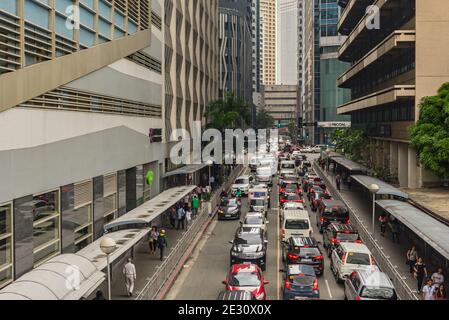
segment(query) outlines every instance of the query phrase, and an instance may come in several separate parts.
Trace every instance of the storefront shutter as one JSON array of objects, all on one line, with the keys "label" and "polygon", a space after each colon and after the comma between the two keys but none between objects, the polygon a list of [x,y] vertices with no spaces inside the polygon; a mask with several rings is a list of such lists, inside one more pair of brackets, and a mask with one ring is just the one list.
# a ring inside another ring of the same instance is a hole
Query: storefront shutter
[{"label": "storefront shutter", "polygon": [[93,196],[93,192],[92,181],[91,180],[83,182],[74,185],[74,204],[75,208],[78,208],[82,206],[92,202]]},{"label": "storefront shutter", "polygon": [[112,174],[104,176],[104,196],[107,196],[117,192],[117,174],[115,173],[113,174]]}]

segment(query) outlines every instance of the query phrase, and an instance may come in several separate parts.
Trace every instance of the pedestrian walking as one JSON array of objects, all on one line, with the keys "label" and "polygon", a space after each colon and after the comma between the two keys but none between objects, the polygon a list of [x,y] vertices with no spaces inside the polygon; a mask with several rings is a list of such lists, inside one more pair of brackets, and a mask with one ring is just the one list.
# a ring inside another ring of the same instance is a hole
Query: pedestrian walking
[{"label": "pedestrian walking", "polygon": [[436,286],[433,283],[432,279],[428,279],[427,282],[427,284],[423,287],[422,292],[424,301],[425,300],[434,300],[437,290]]},{"label": "pedestrian walking", "polygon": [[192,218],[195,218],[198,213],[199,206],[199,202],[200,202],[197,196],[195,195],[194,195],[191,202],[192,212]]},{"label": "pedestrian walking", "polygon": [[167,242],[165,230],[161,230],[161,232],[160,232],[157,240],[157,244],[160,251],[160,260],[163,261],[165,248],[166,248],[168,244]]},{"label": "pedestrian walking", "polygon": [[422,286],[423,284],[424,278],[428,276],[426,266],[424,263],[422,258],[418,258],[418,259],[414,267],[414,276],[417,281],[417,287],[418,293],[421,293]]},{"label": "pedestrian walking", "polygon": [[434,284],[437,288],[441,285],[444,284],[445,279],[444,276],[443,272],[443,268],[439,267],[437,271],[438,272],[433,273],[431,277],[432,280]]},{"label": "pedestrian walking", "polygon": [[177,230],[184,229],[185,225],[185,220],[186,212],[183,206],[179,206],[177,213],[177,222],[178,222],[177,226]]},{"label": "pedestrian walking", "polygon": [[156,253],[157,247],[157,239],[159,234],[157,226],[152,226],[151,230],[149,234],[149,243],[150,253],[153,255],[157,254]]},{"label": "pedestrian walking", "polygon": [[136,278],[136,270],[135,266],[132,262],[132,258],[129,257],[123,269],[123,273],[125,277],[125,284],[128,296],[131,297],[133,296],[134,285]]},{"label": "pedestrian walking", "polygon": [[447,298],[444,286],[442,283],[437,289],[435,296],[435,300],[446,300]]},{"label": "pedestrian walking", "polygon": [[215,178],[212,174],[209,178],[209,183],[212,189],[216,188],[215,187]]},{"label": "pedestrian walking", "polygon": [[383,212],[379,218],[380,225],[381,231],[381,235],[384,236],[386,231],[386,227],[388,223],[388,216],[384,213]]},{"label": "pedestrian walking", "polygon": [[196,195],[198,199],[202,199],[202,194],[201,196],[202,191],[202,187],[200,186],[199,185],[196,189]]},{"label": "pedestrian walking", "polygon": [[399,223],[396,219],[391,222],[391,226],[392,238],[393,243],[396,243],[396,241],[399,245],[400,241],[399,238],[400,228]]},{"label": "pedestrian walking", "polygon": [[341,176],[338,174],[336,177],[336,184],[338,191],[341,191]]},{"label": "pedestrian walking", "polygon": [[352,186],[352,179],[350,175],[349,177],[348,175],[347,180],[348,189],[351,190]]},{"label": "pedestrian walking", "polygon": [[190,223],[192,219],[192,210],[189,209],[191,208],[187,208],[186,213],[185,219],[186,221],[186,229],[187,231],[190,225]]},{"label": "pedestrian walking", "polygon": [[410,250],[407,251],[407,264],[409,265],[410,269],[410,273],[413,273],[415,265],[418,259],[418,253],[416,249],[415,245],[413,245]]},{"label": "pedestrian walking", "polygon": [[170,209],[169,214],[169,216],[170,224],[173,230],[174,228],[175,230],[176,224],[177,214],[177,210],[176,206],[174,206]]}]

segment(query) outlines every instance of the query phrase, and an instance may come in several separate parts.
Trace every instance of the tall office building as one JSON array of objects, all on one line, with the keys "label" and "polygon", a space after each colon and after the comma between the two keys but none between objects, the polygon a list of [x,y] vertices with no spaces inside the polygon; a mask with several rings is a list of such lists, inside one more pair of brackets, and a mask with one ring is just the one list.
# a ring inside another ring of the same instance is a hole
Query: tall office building
[{"label": "tall office building", "polygon": [[261,52],[262,39],[260,11],[260,0],[251,0],[252,20],[251,30],[252,34],[252,60],[253,92],[253,102],[254,106],[259,107],[261,106],[261,93],[260,95],[261,87],[261,67],[263,62],[262,59],[262,50]]},{"label": "tall office building", "polygon": [[[297,26],[297,69],[298,91],[298,120],[303,121],[303,110],[305,94],[305,88],[304,84],[305,74],[304,72],[305,60],[305,0],[297,0],[297,17],[298,21]],[[303,141],[305,135],[304,128],[300,128],[299,133]]]},{"label": "tall office building", "polygon": [[297,85],[269,85],[265,86],[262,86],[262,103],[267,113],[273,117],[277,126],[280,127],[287,127],[292,121],[295,122],[297,121]]},{"label": "tall office building", "polygon": [[277,38],[277,84],[293,85],[298,83],[298,45],[297,41],[298,37],[298,0],[278,0]]},{"label": "tall office building", "polygon": [[277,36],[276,19],[276,9],[277,5],[276,0],[260,0],[261,37],[262,39],[261,49],[262,53],[262,85],[272,85],[276,84],[276,47],[277,43],[276,40]]},{"label": "tall office building", "polygon": [[304,2],[304,47],[304,64],[304,102],[302,108],[304,123],[318,123],[317,127],[310,126],[305,128],[305,139],[310,144],[329,144],[335,128],[345,125],[349,125],[350,117],[337,115],[337,106],[349,100],[351,95],[348,90],[337,87],[336,82],[338,75],[345,71],[350,65],[338,60],[338,48],[346,38],[337,32],[337,26],[340,9],[336,0],[313,0]]},{"label": "tall office building", "polygon": [[[160,139],[164,125],[163,86],[164,37],[162,19],[164,15],[164,0],[141,1],[71,0],[44,1],[30,0],[1,0],[0,5],[0,260],[0,288],[37,266],[62,253],[73,253],[90,244],[102,234],[104,224],[131,210],[160,192],[159,179],[162,173],[164,145]],[[143,183],[145,173],[150,170],[154,171],[154,183],[151,189]],[[149,139],[150,130],[155,133],[160,136]]]},{"label": "tall office building", "polygon": [[191,131],[193,121],[204,121],[204,114],[206,106],[211,102],[218,99],[219,75],[218,1],[202,0],[186,0],[182,1],[176,0],[166,0],[165,25],[166,29],[165,48],[166,56],[165,61],[166,93],[165,97],[166,115],[166,128],[168,138],[174,129],[181,128]]},{"label": "tall office building", "polygon": [[224,0],[219,0],[219,20],[220,72],[219,95],[222,99],[227,92],[232,92],[238,97],[244,98],[249,104],[252,103],[253,96],[252,92],[253,88],[253,77],[252,73],[253,69],[252,58],[253,58],[252,47],[253,43],[251,30],[252,20],[251,0],[242,1]]},{"label": "tall office building", "polygon": [[389,169],[392,174],[397,175],[400,186],[413,188],[438,183],[439,179],[419,166],[416,152],[410,145],[409,127],[419,119],[419,104],[423,97],[435,95],[442,84],[449,81],[449,60],[445,52],[449,51],[449,2],[438,0],[391,0],[389,1],[377,1],[378,8],[379,26],[366,13],[366,8],[374,1],[340,1],[343,10],[338,26],[339,32],[349,36],[338,51],[340,60],[351,63],[351,67],[338,78],[338,86],[351,89],[352,99],[348,103],[339,105],[338,114],[351,114],[353,127],[364,129],[376,147],[374,157],[376,164]]}]

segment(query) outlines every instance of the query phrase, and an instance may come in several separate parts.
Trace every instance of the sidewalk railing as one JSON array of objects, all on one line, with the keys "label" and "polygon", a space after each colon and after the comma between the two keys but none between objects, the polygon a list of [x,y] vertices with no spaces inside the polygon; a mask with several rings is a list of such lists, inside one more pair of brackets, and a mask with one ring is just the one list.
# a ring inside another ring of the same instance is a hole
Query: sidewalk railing
[{"label": "sidewalk railing", "polygon": [[[170,277],[181,261],[184,255],[192,245],[199,234],[206,224],[215,217],[209,216],[207,206],[203,204],[202,210],[192,222],[188,229],[178,241],[166,258],[158,268],[157,270],[149,280],[145,286],[137,296],[135,300],[153,300],[156,298],[166,282]],[[244,166],[237,166],[228,178],[226,182],[214,193],[210,201],[212,205],[212,211],[219,204],[220,198],[220,194],[223,188],[227,190],[230,188],[234,181],[241,173],[244,169]]]},{"label": "sidewalk railing", "polygon": [[324,180],[329,187],[331,194],[337,199],[342,201],[349,209],[351,222],[358,231],[365,244],[371,252],[380,269],[389,276],[393,283],[397,292],[399,299],[404,300],[420,300],[406,282],[406,278],[401,275],[394,264],[392,263],[390,259],[383,251],[372,234],[368,231],[368,227],[364,224],[356,210],[350,205],[347,202],[336,189],[332,182],[317,164],[318,163],[314,163],[314,169]]}]

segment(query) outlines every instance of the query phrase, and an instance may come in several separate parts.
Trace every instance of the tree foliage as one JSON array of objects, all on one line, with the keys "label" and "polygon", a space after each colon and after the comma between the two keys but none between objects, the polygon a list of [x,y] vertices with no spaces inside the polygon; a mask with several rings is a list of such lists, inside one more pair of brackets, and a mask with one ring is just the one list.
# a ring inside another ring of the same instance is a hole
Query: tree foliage
[{"label": "tree foliage", "polygon": [[259,109],[256,116],[256,121],[255,125],[256,129],[267,129],[271,128],[275,125],[275,121],[273,117],[263,108]]},{"label": "tree foliage", "polygon": [[336,130],[333,136],[333,140],[337,150],[342,150],[351,160],[358,161],[362,159],[362,153],[363,147],[366,142],[366,136],[363,130],[348,128],[350,129],[340,129]]},{"label": "tree foliage", "polygon": [[234,92],[227,92],[224,99],[213,102],[207,106],[205,116],[207,120],[207,128],[211,128],[216,129],[222,132],[226,129],[243,129],[247,128],[250,121],[250,113],[249,108],[244,99],[235,96]]},{"label": "tree foliage", "polygon": [[296,122],[293,120],[292,119],[288,125],[288,134],[292,142],[296,142],[298,138],[298,128]]},{"label": "tree foliage", "polygon": [[434,172],[438,175],[444,178],[449,178],[449,83],[445,83],[439,90],[437,96],[425,97],[420,104],[420,117],[416,124],[411,127],[411,144],[418,152],[420,162],[425,168]]}]

